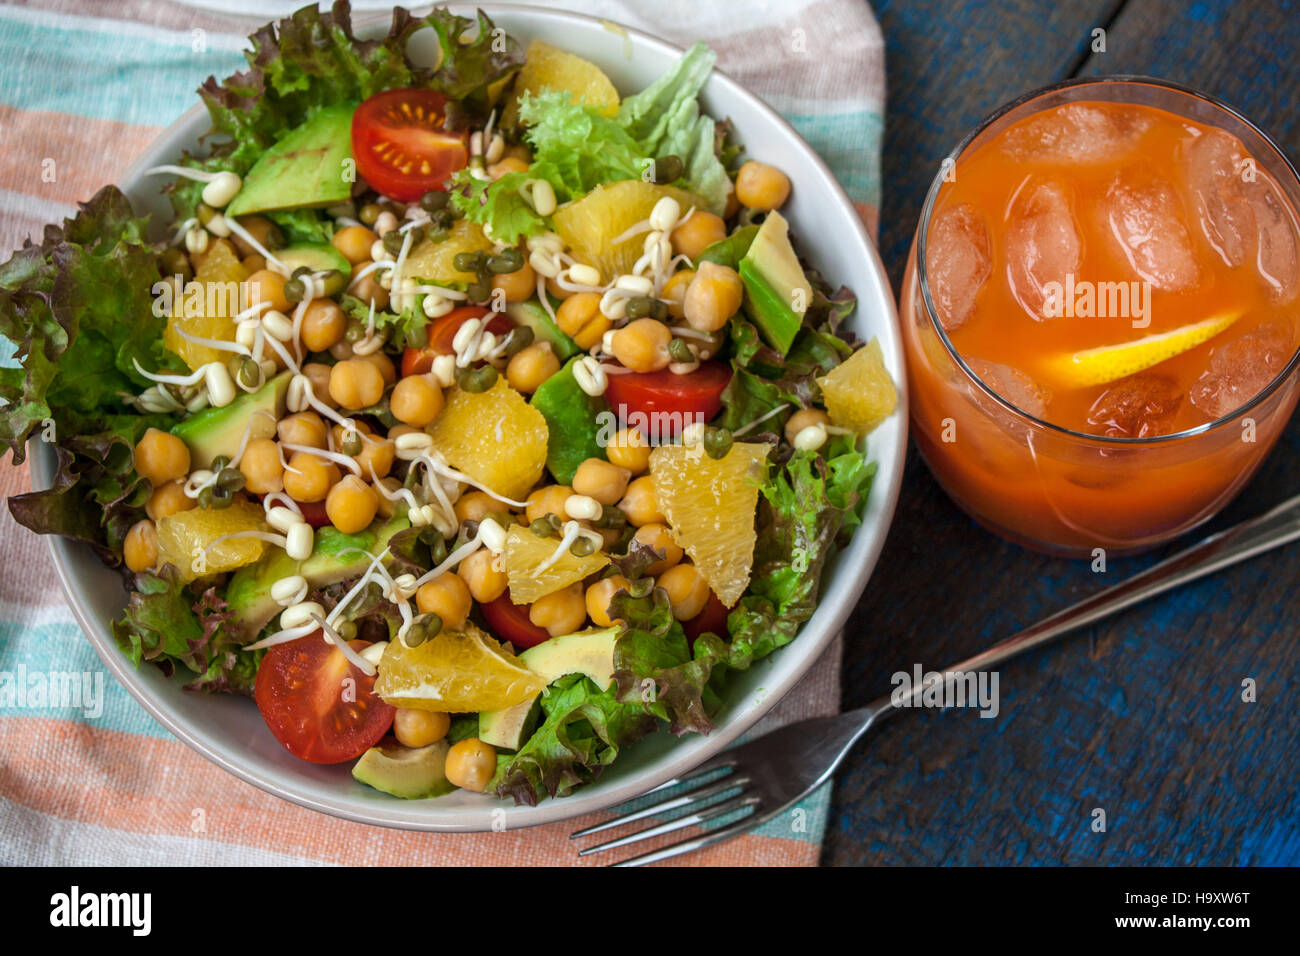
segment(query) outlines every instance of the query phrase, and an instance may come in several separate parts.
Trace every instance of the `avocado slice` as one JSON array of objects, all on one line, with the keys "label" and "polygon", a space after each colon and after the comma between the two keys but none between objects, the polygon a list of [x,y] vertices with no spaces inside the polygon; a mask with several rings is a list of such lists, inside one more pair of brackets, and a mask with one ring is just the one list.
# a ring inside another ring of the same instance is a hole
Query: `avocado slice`
[{"label": "avocado slice", "polygon": [[255,392],[243,394],[228,405],[220,408],[210,407],[186,419],[173,427],[172,434],[182,439],[190,450],[192,469],[206,469],[217,456],[232,458],[238,451],[247,428],[250,441],[275,436],[278,421],[285,414],[285,399],[291,375],[287,370],[274,377]]},{"label": "avocado slice", "polygon": [[305,243],[291,246],[274,254],[292,271],[302,265],[315,272],[337,270],[347,279],[351,274],[351,264],[343,254],[332,245],[326,244]]},{"label": "avocado slice", "polygon": [[281,578],[295,574],[301,574],[311,586],[324,586],[362,574],[371,562],[363,550],[374,554],[386,546],[392,535],[410,526],[406,517],[395,517],[388,519],[378,519],[368,528],[355,534],[345,534],[330,526],[316,529],[312,556],[297,563],[281,548],[273,548],[256,563],[239,568],[232,576],[227,586],[225,598],[233,615],[232,622],[242,636],[249,639],[258,633],[282,608],[271,596],[271,587]]},{"label": "avocado slice", "polygon": [[803,315],[812,301],[812,289],[789,240],[787,221],[776,211],[768,214],[739,264],[739,272],[745,287],[744,309],[770,345],[782,355],[786,354],[802,324]]},{"label": "avocado slice", "polygon": [[[552,682],[568,674],[581,673],[605,690],[612,684],[614,669],[613,651],[620,629],[612,627],[587,630],[553,638],[526,650],[519,655],[519,660],[532,671]],[[479,739],[496,747],[517,750],[531,729],[539,696],[500,711],[481,712],[479,716]]]},{"label": "avocado slice", "polygon": [[506,313],[517,325],[529,327],[534,333],[534,341],[550,343],[555,354],[562,364],[570,358],[583,352],[576,342],[559,328],[539,302],[531,300],[509,304],[506,309]]},{"label": "avocado slice", "polygon": [[355,105],[344,104],[320,109],[303,123],[290,131],[262,155],[245,176],[242,188],[226,209],[226,215],[241,216],[264,211],[313,206],[326,206],[342,202],[350,198],[353,182],[345,175],[348,169],[344,164],[352,162],[351,125]]},{"label": "avocado slice", "polygon": [[405,799],[420,799],[442,795],[456,789],[445,777],[445,762],[450,744],[444,739],[422,748],[409,748],[387,739],[368,750],[358,759],[352,770],[353,777],[360,782],[390,795]]},{"label": "avocado slice", "polygon": [[703,250],[693,263],[696,269],[700,263],[707,261],[737,269],[740,261],[747,253],[761,227],[753,224],[736,229],[731,235],[711,244]]},{"label": "avocado slice", "polygon": [[[602,396],[589,396],[577,383],[572,370],[581,357],[575,356],[536,390],[530,404],[540,412],[546,421],[548,430],[547,466],[558,483],[569,485],[579,465],[588,458],[605,458],[604,444],[600,440],[603,428],[617,427],[607,402]],[[605,438],[613,438],[612,430]]]}]

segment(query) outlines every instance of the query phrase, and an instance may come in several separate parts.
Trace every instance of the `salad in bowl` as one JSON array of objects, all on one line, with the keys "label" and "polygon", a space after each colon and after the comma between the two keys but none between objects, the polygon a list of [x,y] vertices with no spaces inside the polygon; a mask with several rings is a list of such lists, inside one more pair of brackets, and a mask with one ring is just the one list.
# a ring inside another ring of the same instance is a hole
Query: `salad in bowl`
[{"label": "salad in bowl", "polygon": [[[709,733],[732,676],[793,641],[816,608],[827,562],[861,524],[874,473],[865,436],[896,413],[897,397],[879,345],[846,331],[854,293],[828,283],[804,257],[781,210],[800,183],[743,149],[726,118],[705,115],[698,100],[715,58],[698,44],[653,84],[623,95],[597,65],[559,47],[437,8],[422,18],[397,8],[387,34],[359,39],[343,2],[327,13],[310,6],[252,35],[249,70],[200,88],[213,128],[202,150],[148,170],[171,200],[170,222],[149,222],[111,185],[0,266],[0,331],[16,345],[21,369],[0,370],[1,436],[19,462],[30,440],[50,443],[58,467],[50,487],[8,501],[25,527],[84,541],[124,577],[129,597],[112,633],[129,660],[186,674],[191,691],[250,696],[274,740],[309,764],[349,764],[357,781],[397,798],[426,799],[468,789],[531,805],[590,783],[632,743],[662,727],[674,734]],[[408,47],[434,37],[434,65],[420,66]]]}]

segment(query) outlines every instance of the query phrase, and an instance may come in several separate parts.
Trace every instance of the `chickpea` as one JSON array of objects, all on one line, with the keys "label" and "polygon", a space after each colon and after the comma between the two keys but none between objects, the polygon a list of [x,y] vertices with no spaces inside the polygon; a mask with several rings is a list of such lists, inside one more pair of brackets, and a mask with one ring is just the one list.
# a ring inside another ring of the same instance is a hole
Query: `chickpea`
[{"label": "chickpea", "polygon": [[532,297],[536,291],[536,273],[526,261],[522,268],[512,273],[495,274],[492,278],[492,290],[503,290],[506,302],[513,303],[525,301]]},{"label": "chickpea", "polygon": [[722,218],[713,213],[697,209],[689,218],[672,230],[669,238],[675,253],[685,255],[694,260],[710,245],[726,238],[726,227]]},{"label": "chickpea", "polygon": [[393,361],[384,351],[380,350],[365,356],[354,356],[360,360],[373,364],[381,373],[385,387],[392,387],[398,379],[396,366]]},{"label": "chickpea", "polygon": [[733,184],[728,184],[728,193],[725,203],[723,216],[724,220],[731,220],[739,210],[740,206]]},{"label": "chickpea", "polygon": [[647,573],[657,577],[681,561],[684,553],[682,548],[675,542],[666,524],[656,522],[639,527],[633,538],[634,542],[656,549],[664,554],[664,558],[654,563],[647,569]]},{"label": "chickpea", "polygon": [[156,528],[152,520],[142,519],[132,526],[128,532],[124,542],[124,559],[127,566],[132,572],[140,572],[154,567],[158,563],[159,551]]},{"label": "chickpea", "polygon": [[[252,215],[239,218],[236,220],[241,227],[253,236],[262,247],[272,252],[284,242],[278,226],[269,219],[262,216]],[[257,249],[243,238],[232,233],[231,239],[240,256],[246,257],[260,254]]]},{"label": "chickpea", "polygon": [[405,424],[398,424],[389,429],[388,436],[389,440],[395,442],[400,437],[405,434],[420,433],[425,429]]},{"label": "chickpea", "polygon": [[283,479],[284,489],[294,500],[305,503],[312,503],[325,500],[331,487],[339,480],[340,474],[336,465],[314,454],[306,452],[296,452],[289,460]]},{"label": "chickpea", "polygon": [[739,170],[735,183],[736,196],[740,203],[752,209],[766,211],[780,208],[788,198],[791,188],[791,182],[784,173],[772,166],[756,161],[747,161]]},{"label": "chickpea", "polygon": [[505,156],[496,163],[487,166],[486,171],[493,180],[498,179],[510,172],[527,172],[530,167],[528,162],[516,156]]},{"label": "chickpea", "polygon": [[658,506],[652,476],[644,475],[635,479],[630,483],[622,500],[618,503],[618,507],[623,511],[629,523],[636,527],[640,527],[654,523],[665,523],[666,519]]},{"label": "chickpea", "polygon": [[336,408],[337,404],[330,395],[328,386],[331,373],[331,366],[323,363],[312,362],[302,366],[301,370],[311,384],[314,397],[320,402],[330,408]]},{"label": "chickpea", "polygon": [[257,253],[246,257],[241,260],[241,265],[248,275],[266,269],[267,265],[265,258]]},{"label": "chickpea", "polygon": [[439,385],[431,374],[407,376],[396,383],[390,396],[390,411],[399,421],[413,426],[422,427],[433,421],[442,410],[444,403],[444,395]]},{"label": "chickpea", "polygon": [[[352,429],[360,439],[360,450],[357,454],[349,456],[358,464],[363,477],[370,477],[372,468],[376,477],[382,478],[388,475],[392,468],[395,458],[395,445],[392,439],[376,435],[364,421],[354,420]],[[335,449],[341,451],[350,430],[341,425],[334,425],[332,429]]]},{"label": "chickpea", "polygon": [[521,393],[531,395],[548,379],[560,370],[561,364],[555,355],[551,342],[537,342],[523,349],[511,358],[506,369],[506,378],[509,385]]},{"label": "chickpea", "polygon": [[684,317],[684,299],[687,288],[697,273],[692,269],[682,269],[673,274],[663,288],[661,298],[667,301],[670,315],[675,318],[679,319]]},{"label": "chickpea", "polygon": [[355,475],[350,474],[345,476],[330,488],[326,500],[326,512],[335,528],[345,534],[354,534],[368,527],[378,511],[378,493],[363,480]]},{"label": "chickpea", "polygon": [[507,507],[483,491],[473,491],[462,495],[454,504],[453,511],[459,521],[479,521],[492,514],[500,515]]},{"label": "chickpea", "polygon": [[381,311],[389,306],[389,292],[378,284],[376,273],[371,273],[356,281],[349,289],[349,293],[366,305],[373,301],[376,309]]},{"label": "chickpea", "polygon": [[574,294],[572,291],[561,288],[553,277],[548,277],[545,281],[545,287],[552,298],[562,302],[566,300]]},{"label": "chickpea", "polygon": [[146,510],[150,518],[155,521],[179,512],[189,510],[196,506],[196,501],[185,494],[183,489],[185,483],[183,479],[177,479],[155,488],[146,505]]},{"label": "chickpea", "polygon": [[264,302],[269,303],[270,308],[282,312],[289,312],[292,305],[285,296],[284,291],[285,280],[282,276],[268,269],[263,269],[249,276],[246,282],[248,305],[252,306]]},{"label": "chickpea", "polygon": [[525,516],[530,523],[548,514],[554,514],[562,518],[566,517],[565,504],[575,491],[569,486],[556,484],[547,486],[536,490],[530,494],[526,500]]},{"label": "chickpea", "polygon": [[468,617],[472,603],[471,593],[463,578],[456,574],[443,573],[421,586],[416,594],[416,603],[420,612],[435,614],[440,618],[444,627],[451,630],[457,630],[463,627]]},{"label": "chickpea", "polygon": [[393,734],[401,745],[412,748],[426,747],[444,738],[449,730],[450,716],[446,713],[413,708],[396,708],[393,724]]},{"label": "chickpea", "polygon": [[384,390],[384,377],[378,366],[363,359],[346,359],[332,367],[329,384],[329,395],[344,409],[360,409],[375,405],[382,399]]},{"label": "chickpea", "polygon": [[610,463],[627,470],[634,476],[647,471],[651,450],[649,443],[643,434],[636,428],[623,428],[616,433],[605,450]]},{"label": "chickpea", "polygon": [[168,482],[187,476],[190,470],[191,458],[188,446],[178,437],[155,428],[149,428],[136,445],[134,451],[134,469],[156,488]]},{"label": "chickpea", "polygon": [[239,463],[239,469],[246,479],[246,490],[255,494],[269,494],[284,490],[284,470],[280,458],[279,447],[275,442],[267,437],[250,441]]},{"label": "chickpea", "polygon": [[629,469],[620,467],[598,458],[588,458],[579,465],[575,472],[572,483],[574,494],[586,495],[605,505],[613,506],[625,495],[632,473]]},{"label": "chickpea", "polygon": [[684,301],[684,312],[687,322],[695,329],[705,332],[719,331],[740,308],[743,296],[743,283],[738,274],[729,267],[704,261],[687,289]]},{"label": "chickpea", "polygon": [[[666,368],[671,361],[668,349],[672,336],[667,326],[653,318],[641,318],[632,321],[611,336],[611,352],[620,363],[636,372],[652,372]],[[692,281],[692,287],[700,280]],[[686,298],[689,304],[689,288]]]},{"label": "chickpea", "polygon": [[353,267],[369,262],[371,258],[370,251],[377,238],[376,234],[370,229],[363,225],[345,227],[335,233],[331,241],[333,245],[349,262]]},{"label": "chickpea", "polygon": [[819,424],[824,426],[830,424],[830,419],[827,413],[818,409],[801,409],[790,416],[784,428],[784,435],[787,441],[793,444],[795,437],[805,428]]},{"label": "chickpea", "polygon": [[495,600],[505,593],[508,583],[507,575],[493,567],[494,556],[488,549],[484,548],[473,553],[459,563],[457,573],[464,580],[473,599],[481,604]]},{"label": "chickpea", "polygon": [[529,621],[536,626],[544,628],[553,637],[571,633],[581,628],[587,617],[587,611],[581,582],[576,582],[569,586],[537,599],[529,608]]},{"label": "chickpea", "polygon": [[289,444],[322,449],[327,448],[327,434],[325,421],[316,412],[306,411],[288,415],[277,424],[277,435],[280,441]]},{"label": "chickpea", "polygon": [[347,322],[341,307],[330,298],[318,298],[311,301],[304,312],[300,331],[302,343],[311,351],[325,351],[342,339],[346,329]]},{"label": "chickpea", "polygon": [[609,614],[609,605],[616,592],[630,588],[629,582],[623,575],[615,574],[597,581],[586,590],[585,599],[587,614],[598,627],[611,627],[618,619],[612,619]]},{"label": "chickpea", "polygon": [[571,337],[581,349],[588,350],[595,346],[612,326],[612,321],[598,310],[602,294],[594,292],[579,292],[571,295],[562,302],[556,313],[557,323],[564,332]]},{"label": "chickpea", "polygon": [[703,576],[693,564],[677,564],[662,573],[657,580],[657,586],[665,590],[671,604],[674,617],[678,620],[689,620],[699,615],[707,603],[710,592],[709,586]]},{"label": "chickpea", "polygon": [[476,738],[468,738],[450,746],[445,763],[445,774],[448,781],[454,785],[463,789],[480,792],[484,789],[495,774],[497,766],[496,752],[493,747]]}]

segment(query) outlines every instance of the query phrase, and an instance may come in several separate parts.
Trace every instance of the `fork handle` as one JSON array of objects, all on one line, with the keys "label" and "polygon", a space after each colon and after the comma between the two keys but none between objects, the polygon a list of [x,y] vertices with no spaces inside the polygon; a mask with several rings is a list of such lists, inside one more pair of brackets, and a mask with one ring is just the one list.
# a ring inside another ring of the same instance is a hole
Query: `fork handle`
[{"label": "fork handle", "polygon": [[[1267,512],[1209,536],[1121,583],[1106,589],[1023,630],[1011,637],[946,669],[945,674],[989,670],[1017,656],[1147,599],[1300,538],[1300,495],[1279,504]],[[863,730],[918,699],[926,688],[914,687],[895,704],[894,694],[889,694],[854,712],[864,718]]]}]

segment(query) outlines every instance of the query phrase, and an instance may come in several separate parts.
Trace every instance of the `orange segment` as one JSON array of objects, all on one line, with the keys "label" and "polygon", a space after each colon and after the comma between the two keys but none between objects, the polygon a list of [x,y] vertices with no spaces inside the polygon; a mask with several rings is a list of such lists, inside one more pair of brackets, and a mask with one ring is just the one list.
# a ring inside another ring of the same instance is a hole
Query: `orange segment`
[{"label": "orange segment", "polygon": [[178,330],[204,338],[231,341],[235,339],[235,323],[232,318],[239,312],[241,284],[249,274],[226,244],[217,245],[205,258],[197,271],[194,281],[188,284],[184,294],[175,302],[164,332],[163,341],[166,348],[181,357],[192,370],[214,361],[226,362],[231,354],[193,343],[182,337]]},{"label": "orange segment", "polygon": [[1234,312],[1217,316],[1170,331],[1115,345],[1105,346],[1050,358],[1045,364],[1047,373],[1065,388],[1079,388],[1113,382],[1154,366],[1202,344],[1225,330],[1235,322],[1240,313]]},{"label": "orange segment", "polygon": [[755,522],[758,493],[766,472],[767,444],[736,442],[725,457],[713,460],[700,447],[660,446],[650,454],[650,471],[660,512],[666,516],[674,541],[686,551],[719,599],[729,608],[739,599],[748,584],[756,539]]},{"label": "orange segment", "polygon": [[868,434],[895,410],[897,403],[897,392],[883,361],[882,349],[878,340],[874,339],[858,350],[839,366],[817,381],[822,390],[824,402],[832,424],[853,430],[859,434]]},{"label": "orange segment", "polygon": [[546,679],[532,672],[490,636],[469,622],[460,631],[445,630],[412,649],[399,639],[390,641],[379,663],[375,691],[391,705],[450,713],[469,713],[500,710],[532,698],[547,685]]},{"label": "orange segment", "polygon": [[194,508],[162,518],[156,524],[159,552],[159,564],[172,563],[179,571],[184,582],[202,575],[230,571],[259,560],[268,544],[257,538],[239,538],[222,542],[204,553],[212,542],[223,535],[244,531],[269,531],[262,508],[247,500],[237,500],[225,509]]},{"label": "orange segment", "polygon": [[586,195],[559,208],[552,218],[556,232],[572,250],[576,258],[599,269],[605,280],[630,272],[644,250],[646,232],[635,235],[614,246],[610,242],[631,227],[648,218],[658,200],[669,195],[678,201],[683,216],[693,206],[698,209],[708,209],[707,204],[698,196],[674,187],[634,179],[600,185]]},{"label": "orange segment", "polygon": [[575,556],[566,547],[560,557],[543,570],[537,570],[550,561],[559,544],[559,538],[541,538],[519,525],[511,525],[503,555],[503,562],[508,578],[511,600],[516,604],[528,604],[599,571],[609,563],[609,556],[599,550],[584,557]]},{"label": "orange segment", "polygon": [[433,438],[435,448],[442,452],[451,466],[464,472],[502,496],[520,501],[542,476],[547,454],[548,430],[545,418],[499,376],[493,388],[481,393],[472,393],[456,388],[451,389],[444,409],[427,430]]},{"label": "orange segment", "polygon": [[485,235],[480,225],[463,218],[457,220],[444,241],[436,242],[426,239],[409,252],[403,268],[403,275],[428,280],[445,285],[457,282],[473,282],[474,274],[455,270],[454,259],[458,253],[492,252],[494,245]]},{"label": "orange segment", "polygon": [[621,98],[612,82],[596,65],[587,60],[535,39],[528,47],[524,64],[517,77],[514,97],[508,106],[502,122],[507,127],[514,125],[518,110],[517,99],[526,91],[535,95],[545,89],[570,92],[573,101],[597,108],[605,115],[613,117],[617,112]]}]

